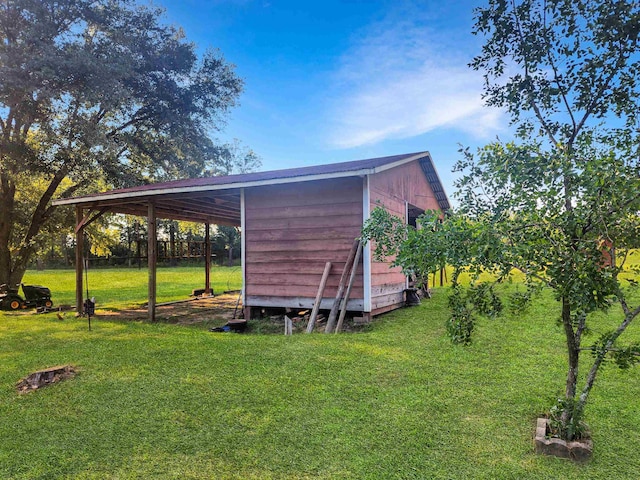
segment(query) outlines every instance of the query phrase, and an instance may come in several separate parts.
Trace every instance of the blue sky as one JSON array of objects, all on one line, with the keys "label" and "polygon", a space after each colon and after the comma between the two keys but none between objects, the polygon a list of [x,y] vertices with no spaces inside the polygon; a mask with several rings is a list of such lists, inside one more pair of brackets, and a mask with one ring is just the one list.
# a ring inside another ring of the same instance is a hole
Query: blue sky
[{"label": "blue sky", "polygon": [[261,156],[264,170],[337,162],[426,150],[430,151],[449,196],[453,193],[451,167],[458,157],[459,144],[474,147],[485,144],[507,131],[507,120],[500,112],[484,107],[481,100],[482,76],[468,68],[467,64],[480,47],[480,39],[472,36],[473,10],[478,1],[390,1],[190,0],[156,0],[156,4],[166,7],[165,21],[183,27],[188,39],[196,43],[199,49],[218,48],[245,81],[245,91],[218,138],[225,142],[236,137]]}]

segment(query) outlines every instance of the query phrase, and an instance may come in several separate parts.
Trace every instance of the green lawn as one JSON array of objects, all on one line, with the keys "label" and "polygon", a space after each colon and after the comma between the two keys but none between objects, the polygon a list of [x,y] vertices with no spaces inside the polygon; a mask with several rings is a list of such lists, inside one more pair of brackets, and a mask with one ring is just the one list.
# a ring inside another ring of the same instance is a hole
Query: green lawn
[{"label": "green lawn", "polygon": [[[550,296],[524,314],[479,322],[472,347],[453,346],[445,336],[446,292],[436,288],[433,300],[382,317],[365,333],[334,335],[300,335],[212,334],[205,329],[164,324],[97,320],[91,333],[82,319],[57,320],[54,315],[0,314],[0,478],[114,478],[216,478],[455,479],[459,478],[514,479],[636,479],[640,477],[640,369],[622,372],[611,366],[603,369],[587,412],[595,444],[595,459],[584,466],[533,454],[532,437],[536,415],[545,412],[564,387],[563,333],[555,326],[558,310]],[[23,396],[15,393],[18,379],[37,369],[70,362],[81,370],[76,378]],[[56,286],[61,299],[71,303],[73,286],[58,273],[30,274],[25,280]],[[121,271],[89,272],[96,296],[121,305],[130,300],[109,296],[114,286],[100,286],[100,278],[111,279]],[[632,325],[630,336],[640,342],[640,325]],[[129,270],[124,273],[128,286],[137,281]],[[601,318],[604,325],[615,321],[613,312]],[[139,289],[140,301],[144,300],[144,288]]]},{"label": "green lawn", "polygon": [[[90,296],[96,298],[97,308],[120,308],[140,305],[147,302],[148,269],[144,268],[114,268],[110,269],[92,269],[83,278],[85,282],[84,293],[88,284]],[[204,288],[205,267],[182,267],[170,268],[166,267],[157,269],[157,302],[164,302],[188,298],[194,288]],[[55,270],[39,271],[29,270],[22,281],[26,284],[38,284],[48,286],[52,291],[52,298],[55,305],[75,305],[75,272],[68,270]],[[212,266],[210,280],[214,293],[241,288],[241,268]]]}]

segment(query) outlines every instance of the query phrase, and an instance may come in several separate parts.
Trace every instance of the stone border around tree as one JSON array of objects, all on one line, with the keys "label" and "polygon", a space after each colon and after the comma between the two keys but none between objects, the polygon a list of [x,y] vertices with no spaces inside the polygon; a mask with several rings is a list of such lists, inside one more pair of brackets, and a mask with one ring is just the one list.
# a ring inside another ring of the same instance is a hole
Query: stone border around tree
[{"label": "stone border around tree", "polygon": [[587,439],[579,441],[567,441],[557,438],[548,436],[548,418],[538,418],[537,423],[535,437],[535,453],[569,459],[579,463],[583,463],[587,462],[592,458],[593,450],[593,443],[591,439]]}]

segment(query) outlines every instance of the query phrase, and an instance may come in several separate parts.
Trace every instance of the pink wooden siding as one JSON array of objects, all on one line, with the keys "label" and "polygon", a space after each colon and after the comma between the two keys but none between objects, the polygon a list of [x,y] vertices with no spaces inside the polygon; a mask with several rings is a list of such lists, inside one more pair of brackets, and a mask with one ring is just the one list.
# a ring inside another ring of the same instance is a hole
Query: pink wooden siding
[{"label": "pink wooden siding", "polygon": [[[370,206],[371,210],[378,206],[382,206],[390,212],[406,221],[406,202],[424,210],[439,209],[438,203],[418,161],[415,161],[405,165],[373,175],[370,179]],[[378,262],[372,258],[371,270],[372,300],[372,314],[378,314],[403,305],[403,291],[406,285],[406,278],[399,267],[389,269],[390,259],[386,262]]]},{"label": "pink wooden siding", "polygon": [[[327,308],[335,296],[342,269],[354,239],[359,236],[362,223],[362,178],[350,177],[251,188],[245,191],[245,285],[247,306],[284,306],[309,308],[313,303],[322,275],[325,263],[331,260],[332,268],[323,297],[322,308]],[[349,308],[363,310],[363,288],[362,263],[350,297]]]}]

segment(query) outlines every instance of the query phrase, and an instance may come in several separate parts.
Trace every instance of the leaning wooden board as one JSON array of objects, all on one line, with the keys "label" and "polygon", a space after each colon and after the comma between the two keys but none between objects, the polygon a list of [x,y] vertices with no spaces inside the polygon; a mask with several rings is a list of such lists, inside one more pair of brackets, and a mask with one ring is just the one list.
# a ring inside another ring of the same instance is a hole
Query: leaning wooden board
[{"label": "leaning wooden board", "polygon": [[323,295],[331,267],[331,262],[326,262],[323,274],[314,303],[312,312],[310,316],[306,331],[306,333],[310,333],[313,331]]},{"label": "leaning wooden board", "polygon": [[360,239],[355,239],[344,267],[334,302],[328,318],[325,333],[332,333],[334,329],[339,308],[342,297],[343,296],[348,276],[360,243]]},{"label": "leaning wooden board", "polygon": [[357,266],[359,262],[362,251],[363,246],[361,240],[358,244],[357,250],[352,266],[349,280],[347,288],[343,298],[340,311],[340,315],[336,326],[335,333],[337,333],[341,330],[346,313],[348,300],[353,286],[357,270]]}]

